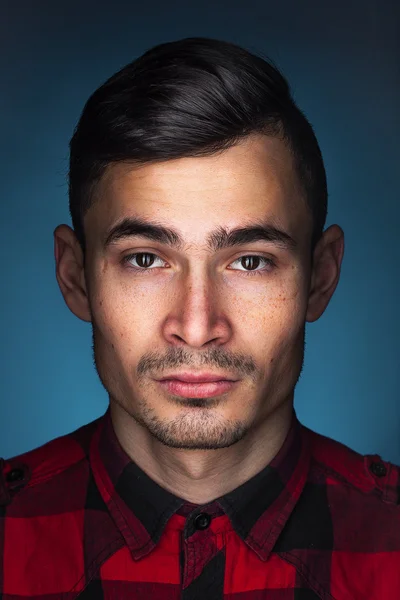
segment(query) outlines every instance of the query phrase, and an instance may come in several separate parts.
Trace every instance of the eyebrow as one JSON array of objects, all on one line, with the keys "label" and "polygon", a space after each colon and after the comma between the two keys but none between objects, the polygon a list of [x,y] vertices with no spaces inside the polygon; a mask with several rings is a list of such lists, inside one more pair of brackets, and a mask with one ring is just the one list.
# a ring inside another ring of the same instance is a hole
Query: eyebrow
[{"label": "eyebrow", "polygon": [[[286,232],[277,228],[268,222],[262,220],[231,229],[220,226],[209,234],[206,239],[206,247],[213,252],[232,247],[260,241],[271,243],[283,249],[292,250],[297,246],[296,241]],[[177,230],[157,221],[152,221],[138,217],[126,217],[109,229],[105,236],[104,249],[126,238],[143,237],[167,246],[178,251],[182,251],[186,245],[180,234]]]}]

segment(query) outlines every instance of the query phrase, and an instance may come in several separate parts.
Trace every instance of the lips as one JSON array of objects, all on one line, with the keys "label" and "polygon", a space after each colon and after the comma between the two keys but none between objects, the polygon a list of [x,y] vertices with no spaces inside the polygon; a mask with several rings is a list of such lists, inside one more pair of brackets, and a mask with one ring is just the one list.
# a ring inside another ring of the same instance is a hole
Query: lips
[{"label": "lips", "polygon": [[171,394],[187,398],[205,398],[219,396],[233,389],[237,385],[236,381],[221,380],[204,382],[186,382],[175,379],[165,379],[158,381],[162,388]]},{"label": "lips", "polygon": [[237,381],[229,375],[222,374],[210,373],[195,373],[185,372],[183,373],[173,373],[161,379],[161,381],[168,381],[172,380],[179,381],[187,383],[207,383],[223,381]]}]

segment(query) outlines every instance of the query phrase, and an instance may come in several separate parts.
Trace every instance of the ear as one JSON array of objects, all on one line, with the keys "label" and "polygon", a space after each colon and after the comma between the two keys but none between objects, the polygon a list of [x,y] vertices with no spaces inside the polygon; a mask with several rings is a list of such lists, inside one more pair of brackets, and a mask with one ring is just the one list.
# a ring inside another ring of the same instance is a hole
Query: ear
[{"label": "ear", "polygon": [[73,314],[84,321],[91,322],[91,317],[90,307],[88,299],[84,268],[84,258],[82,249],[78,240],[73,230],[67,225],[59,225],[54,231],[54,247],[56,266],[56,277],[62,294],[67,305]]},{"label": "ear", "polygon": [[306,315],[306,321],[313,322],[317,320],[324,312],[338,284],[344,251],[344,234],[342,229],[337,225],[331,225],[323,234],[316,246],[314,253],[308,304]]}]

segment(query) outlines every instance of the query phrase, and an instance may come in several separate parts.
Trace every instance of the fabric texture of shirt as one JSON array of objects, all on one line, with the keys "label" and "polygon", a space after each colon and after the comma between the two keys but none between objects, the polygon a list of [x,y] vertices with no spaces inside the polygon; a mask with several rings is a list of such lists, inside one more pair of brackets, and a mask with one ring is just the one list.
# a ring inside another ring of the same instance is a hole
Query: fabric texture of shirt
[{"label": "fabric texture of shirt", "polygon": [[53,440],[41,447],[6,461],[0,459],[0,600],[7,600],[179,600],[400,600],[400,469],[376,455],[362,456],[342,444],[314,432],[302,425],[294,412],[290,431],[278,454],[262,471],[231,492],[205,505],[192,504],[165,490],[129,459],[117,440],[108,409],[105,415],[72,433]]}]

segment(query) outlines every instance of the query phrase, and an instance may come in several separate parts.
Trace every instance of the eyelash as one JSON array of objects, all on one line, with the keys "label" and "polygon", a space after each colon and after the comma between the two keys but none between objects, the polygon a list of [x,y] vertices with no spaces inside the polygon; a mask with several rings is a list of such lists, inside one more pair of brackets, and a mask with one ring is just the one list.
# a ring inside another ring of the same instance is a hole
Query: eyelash
[{"label": "eyelash", "polygon": [[[269,268],[273,268],[276,266],[273,260],[260,255],[255,254],[253,255],[244,255],[236,259],[231,264],[240,260],[244,258],[252,257],[256,257],[262,259],[267,264]],[[139,255],[150,255],[162,259],[154,253],[146,252],[136,252],[138,253],[133,253],[126,256],[122,259],[123,264],[127,264],[133,258]],[[132,270],[141,275],[144,275],[155,269],[148,267],[135,267],[131,265],[128,268]],[[242,275],[249,276],[262,275],[269,270],[265,268],[260,270],[254,271],[239,271]]]}]

